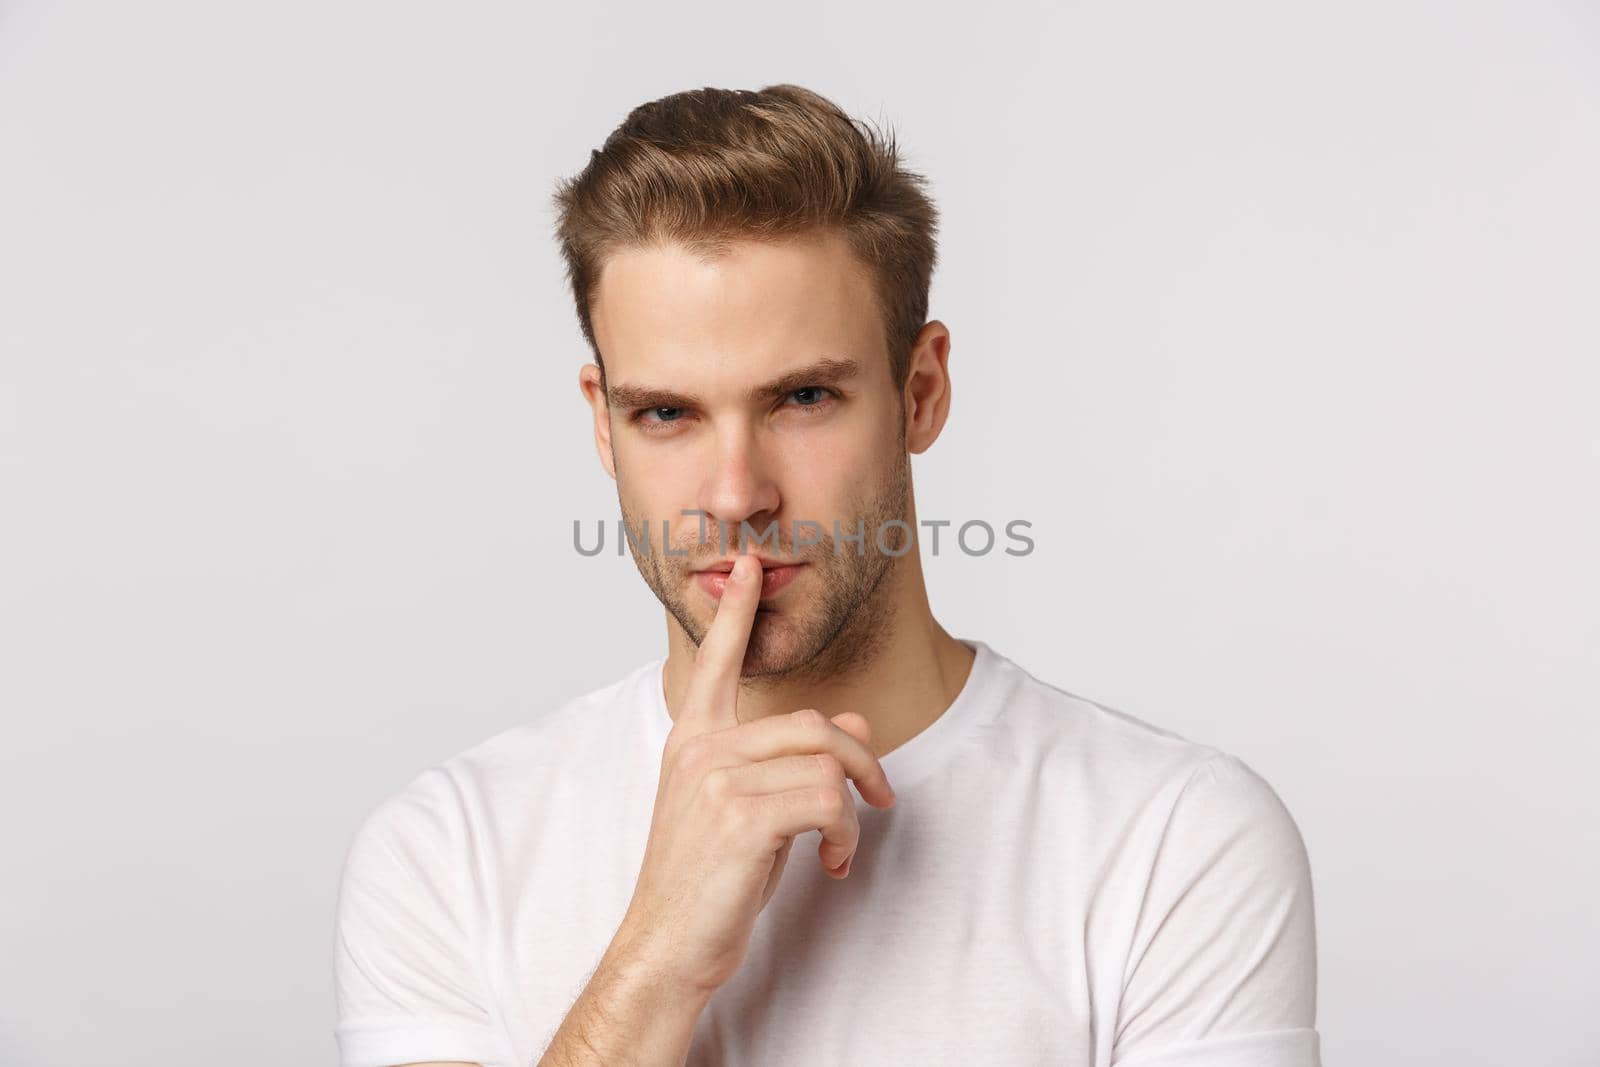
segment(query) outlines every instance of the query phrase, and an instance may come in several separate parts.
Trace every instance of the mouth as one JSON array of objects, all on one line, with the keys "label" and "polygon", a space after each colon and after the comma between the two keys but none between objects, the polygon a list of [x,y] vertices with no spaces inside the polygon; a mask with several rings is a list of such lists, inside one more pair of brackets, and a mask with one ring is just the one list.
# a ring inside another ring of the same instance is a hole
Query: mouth
[{"label": "mouth", "polygon": [[[765,600],[776,595],[793,581],[808,564],[802,563],[781,564],[762,559],[762,583],[761,598]],[[715,600],[721,600],[734,561],[726,560],[697,571],[693,575],[695,583]]]}]

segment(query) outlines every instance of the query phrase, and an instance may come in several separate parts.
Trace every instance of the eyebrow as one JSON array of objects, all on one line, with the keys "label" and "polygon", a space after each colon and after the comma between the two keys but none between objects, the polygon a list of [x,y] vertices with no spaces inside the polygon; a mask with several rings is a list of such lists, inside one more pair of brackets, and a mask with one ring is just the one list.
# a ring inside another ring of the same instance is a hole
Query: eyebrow
[{"label": "eyebrow", "polygon": [[[788,372],[747,392],[747,399],[754,402],[780,398],[796,390],[812,386],[831,386],[845,381],[859,374],[862,366],[853,358],[827,357]],[[664,388],[626,383],[608,387],[607,405],[630,409],[639,409],[660,407],[689,408],[699,406],[700,400],[694,396]]]}]

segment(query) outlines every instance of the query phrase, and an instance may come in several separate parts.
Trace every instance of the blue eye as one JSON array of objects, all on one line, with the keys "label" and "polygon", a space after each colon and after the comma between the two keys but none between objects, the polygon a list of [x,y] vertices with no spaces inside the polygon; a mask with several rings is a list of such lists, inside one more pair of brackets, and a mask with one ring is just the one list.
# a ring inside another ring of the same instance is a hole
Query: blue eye
[{"label": "blue eye", "polygon": [[[684,420],[690,409],[667,406],[653,406],[634,410],[628,416],[630,422],[648,433],[664,434],[672,432],[669,428],[670,424]],[[791,406],[813,410],[830,408],[838,399],[838,395],[833,389],[822,386],[809,386],[791,390],[786,399],[795,402]]]},{"label": "blue eye", "polygon": [[671,424],[680,421],[686,409],[667,406],[657,406],[634,410],[629,414],[629,422],[636,426],[643,432],[649,434],[665,434],[671,432]]}]

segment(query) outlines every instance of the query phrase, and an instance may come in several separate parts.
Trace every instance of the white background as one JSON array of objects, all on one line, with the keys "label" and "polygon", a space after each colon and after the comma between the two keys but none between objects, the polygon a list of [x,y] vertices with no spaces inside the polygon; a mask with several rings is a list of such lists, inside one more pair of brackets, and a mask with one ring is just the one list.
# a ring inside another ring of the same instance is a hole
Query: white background
[{"label": "white background", "polygon": [[1315,876],[1323,1053],[1331,1065],[1593,1065],[1600,1054],[1600,823],[1595,792],[1600,515],[1600,21],[1593,6],[1538,3],[847,5],[277,3],[7,3],[0,11],[0,691],[0,1060],[11,1065],[333,1064],[332,919],[339,865],[358,818],[422,769],[664,652],[662,613],[626,557],[579,558],[570,524],[617,516],[575,383],[584,350],[552,237],[549,194],[636,104],[685,88],[800,82],[894,131],[945,215],[931,314],[952,328],[953,415],[943,438],[913,467],[921,517],[1033,522],[1034,554],[926,560],[935,614],[1059,686],[1237,754],[1274,784],[1303,830]]}]

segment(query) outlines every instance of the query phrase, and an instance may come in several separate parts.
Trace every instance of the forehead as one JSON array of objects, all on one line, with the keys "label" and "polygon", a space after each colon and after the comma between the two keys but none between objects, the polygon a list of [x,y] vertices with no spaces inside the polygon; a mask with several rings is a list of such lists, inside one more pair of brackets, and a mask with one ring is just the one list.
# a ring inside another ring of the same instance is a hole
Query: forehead
[{"label": "forehead", "polygon": [[868,367],[887,362],[880,316],[867,268],[854,256],[841,234],[821,232],[778,242],[732,239],[723,255],[707,260],[679,243],[666,243],[617,251],[605,259],[596,289],[591,321],[609,379],[646,378],[659,385],[708,387],[716,383],[741,384],[826,355],[855,357]]}]

